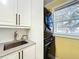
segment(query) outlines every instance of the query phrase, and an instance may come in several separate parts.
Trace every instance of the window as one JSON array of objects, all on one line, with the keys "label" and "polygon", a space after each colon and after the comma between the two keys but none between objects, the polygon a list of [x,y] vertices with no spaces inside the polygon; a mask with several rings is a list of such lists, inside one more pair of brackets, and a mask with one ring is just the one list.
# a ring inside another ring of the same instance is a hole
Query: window
[{"label": "window", "polygon": [[58,34],[62,34],[73,35],[79,35],[79,4],[78,3],[73,5],[72,5],[62,9],[58,10],[54,12],[54,33]]}]

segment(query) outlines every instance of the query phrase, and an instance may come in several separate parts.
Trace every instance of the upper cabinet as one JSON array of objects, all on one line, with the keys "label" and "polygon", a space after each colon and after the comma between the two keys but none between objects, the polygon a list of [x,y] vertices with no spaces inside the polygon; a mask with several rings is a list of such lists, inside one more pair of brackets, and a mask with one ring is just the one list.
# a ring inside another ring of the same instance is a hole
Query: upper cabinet
[{"label": "upper cabinet", "polygon": [[17,0],[0,0],[0,25],[16,25],[16,18],[17,6]]},{"label": "upper cabinet", "polygon": [[0,11],[0,25],[12,25],[25,26],[30,26],[31,18],[31,0],[0,0],[0,8],[1,6]]},{"label": "upper cabinet", "polygon": [[22,26],[30,26],[31,16],[31,0],[18,0],[18,10],[19,20],[20,22],[18,23]]}]

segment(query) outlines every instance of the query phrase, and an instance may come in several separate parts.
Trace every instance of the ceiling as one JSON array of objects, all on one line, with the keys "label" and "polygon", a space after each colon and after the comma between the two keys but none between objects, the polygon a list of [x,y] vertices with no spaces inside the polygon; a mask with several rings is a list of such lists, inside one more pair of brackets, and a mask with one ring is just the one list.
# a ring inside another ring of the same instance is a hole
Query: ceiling
[{"label": "ceiling", "polygon": [[45,7],[50,10],[52,10],[52,8],[53,8],[66,2],[76,1],[74,0],[44,0]]},{"label": "ceiling", "polygon": [[45,5],[53,1],[54,0],[44,0],[44,3]]}]

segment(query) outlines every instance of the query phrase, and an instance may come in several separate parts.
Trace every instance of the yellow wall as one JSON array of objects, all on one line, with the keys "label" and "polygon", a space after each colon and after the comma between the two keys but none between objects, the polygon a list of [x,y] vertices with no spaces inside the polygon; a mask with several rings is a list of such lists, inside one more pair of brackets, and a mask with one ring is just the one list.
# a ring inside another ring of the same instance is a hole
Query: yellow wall
[{"label": "yellow wall", "polygon": [[79,40],[67,38],[61,37],[56,37],[56,55],[58,58],[59,59],[79,59]]},{"label": "yellow wall", "polygon": [[[79,40],[76,40],[76,39],[70,39],[70,38],[66,38],[66,37],[56,37],[56,39],[55,39],[55,44],[56,44],[56,56],[58,59],[79,59]],[[47,8],[51,10],[52,8],[60,4],[66,2],[67,0],[55,0],[55,1],[46,6]],[[53,46],[51,51],[53,51]],[[52,53],[52,52],[51,53]]]}]

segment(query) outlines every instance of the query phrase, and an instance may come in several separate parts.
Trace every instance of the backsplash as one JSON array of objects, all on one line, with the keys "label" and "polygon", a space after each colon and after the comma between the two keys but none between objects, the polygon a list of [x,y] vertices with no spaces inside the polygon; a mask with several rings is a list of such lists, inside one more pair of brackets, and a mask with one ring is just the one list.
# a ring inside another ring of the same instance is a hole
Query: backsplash
[{"label": "backsplash", "polygon": [[28,30],[22,29],[2,29],[1,27],[0,32],[0,43],[11,41],[15,40],[14,39],[14,32],[17,31],[18,37],[17,35],[17,40],[21,40],[19,39],[23,36],[21,35],[28,35]]}]

